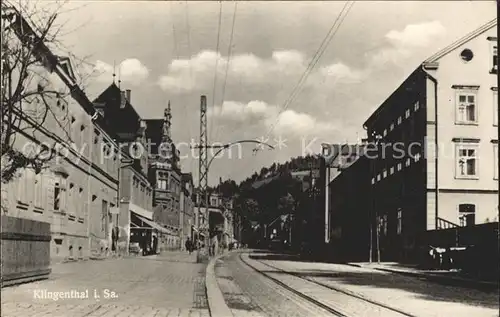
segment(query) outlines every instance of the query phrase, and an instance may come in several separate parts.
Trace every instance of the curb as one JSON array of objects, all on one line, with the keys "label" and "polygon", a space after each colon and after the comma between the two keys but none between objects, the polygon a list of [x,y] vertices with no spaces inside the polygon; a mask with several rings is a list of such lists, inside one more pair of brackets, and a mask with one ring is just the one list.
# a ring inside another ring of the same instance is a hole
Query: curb
[{"label": "curb", "polygon": [[372,268],[358,264],[354,263],[347,263],[349,266],[368,269],[372,269],[378,271],[397,274],[406,276],[424,278],[431,281],[438,282],[448,285],[452,286],[456,286],[475,289],[483,291],[494,291],[499,289],[499,285],[497,283],[484,281],[479,281],[465,278],[445,276],[429,273],[410,272],[384,268]]},{"label": "curb", "polygon": [[222,254],[210,259],[208,264],[206,268],[206,275],[205,280],[207,300],[210,316],[217,317],[233,317],[233,315],[226,303],[217,282],[215,272],[215,264],[217,260],[226,255],[227,254]]}]

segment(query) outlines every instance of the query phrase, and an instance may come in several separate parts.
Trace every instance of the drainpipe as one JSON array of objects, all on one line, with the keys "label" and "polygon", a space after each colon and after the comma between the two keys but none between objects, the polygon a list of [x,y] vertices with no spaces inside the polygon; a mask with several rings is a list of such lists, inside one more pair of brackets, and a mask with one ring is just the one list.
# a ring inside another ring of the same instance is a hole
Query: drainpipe
[{"label": "drainpipe", "polygon": [[424,70],[425,75],[427,79],[431,80],[434,84],[434,104],[435,112],[434,116],[435,124],[435,140],[434,144],[435,148],[435,191],[436,191],[435,198],[435,230],[439,229],[438,228],[438,209],[439,203],[438,205],[439,198],[438,167],[438,156],[439,152],[438,141],[438,112],[437,114],[438,108],[438,83],[437,79]]}]

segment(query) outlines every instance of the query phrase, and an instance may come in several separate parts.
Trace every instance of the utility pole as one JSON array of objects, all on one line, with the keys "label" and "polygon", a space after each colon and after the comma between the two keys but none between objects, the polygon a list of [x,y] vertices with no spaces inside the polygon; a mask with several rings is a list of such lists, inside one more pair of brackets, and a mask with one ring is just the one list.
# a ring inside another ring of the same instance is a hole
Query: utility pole
[{"label": "utility pole", "polygon": [[[209,219],[208,202],[208,165],[207,146],[208,142],[207,137],[207,109],[206,96],[202,95],[200,99],[200,146],[198,147],[199,151],[199,185],[198,190],[201,198],[199,202],[200,203],[198,212],[200,215],[201,208],[205,206],[205,216]],[[208,246],[208,241],[205,241],[205,245]]]},{"label": "utility pole", "polygon": [[[500,34],[500,27],[498,23],[498,19],[500,18],[500,0],[496,0],[497,8],[497,37],[496,41],[497,53],[497,64],[496,62],[497,67],[496,71],[497,79],[497,97],[498,95],[498,90],[500,87],[500,78],[499,65],[500,59],[498,53]],[[500,178],[498,177],[498,202],[497,206],[498,218],[498,226],[497,230],[498,244],[499,251],[498,249],[497,261],[499,261],[500,266]],[[500,144],[498,144],[497,149],[498,153],[497,154],[497,163],[498,165],[497,170],[500,171]],[[497,124],[497,141],[500,141],[500,124]],[[500,118],[500,107],[497,103],[497,118]],[[497,100],[498,103],[498,97]]]}]

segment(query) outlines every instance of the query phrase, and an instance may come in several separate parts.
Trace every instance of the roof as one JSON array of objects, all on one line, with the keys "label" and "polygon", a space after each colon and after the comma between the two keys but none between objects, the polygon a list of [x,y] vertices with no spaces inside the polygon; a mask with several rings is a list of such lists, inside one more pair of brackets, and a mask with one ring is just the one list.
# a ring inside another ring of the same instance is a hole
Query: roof
[{"label": "roof", "polygon": [[397,89],[393,91],[391,95],[387,98],[384,101],[370,116],[363,124],[364,127],[368,125],[376,119],[382,111],[388,100],[389,100],[396,95],[400,88],[408,84],[410,79],[415,75],[422,72],[422,66],[424,66],[435,63],[444,56],[466,43],[487,31],[497,25],[497,20],[493,19],[485,24],[464,36],[454,42],[443,49],[434,54],[422,62],[403,82]]},{"label": "roof", "polygon": [[462,37],[446,47],[433,55],[424,61],[423,64],[427,64],[434,63],[441,58],[466,43],[480,35],[489,30],[497,25],[497,20],[496,18],[484,24],[480,27]]},{"label": "roof", "polygon": [[164,119],[148,119],[144,120],[146,124],[146,129],[145,133],[146,135],[146,139],[150,141],[151,143],[151,154],[158,154],[158,146],[162,143]]}]

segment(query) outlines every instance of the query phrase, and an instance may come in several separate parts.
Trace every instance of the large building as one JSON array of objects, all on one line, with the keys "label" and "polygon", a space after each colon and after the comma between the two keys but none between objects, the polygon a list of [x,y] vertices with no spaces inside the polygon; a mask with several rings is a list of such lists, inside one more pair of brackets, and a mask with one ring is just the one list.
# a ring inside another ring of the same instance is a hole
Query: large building
[{"label": "large building", "polygon": [[153,219],[171,232],[161,243],[161,247],[166,250],[177,249],[181,248],[181,242],[180,203],[182,187],[181,186],[181,171],[179,165],[180,154],[171,137],[171,108],[169,102],[168,107],[164,112],[164,119],[150,119],[146,120],[146,137],[148,141],[150,150],[150,160],[148,178],[154,188],[153,205]]},{"label": "large building", "polygon": [[[21,106],[20,125],[14,128],[13,148],[21,150],[29,146],[38,147],[48,145],[57,151],[56,156],[39,171],[30,166],[19,170],[14,180],[2,186],[2,206],[6,216],[21,219],[27,219],[50,224],[50,256],[53,261],[69,259],[87,258],[93,253],[105,254],[111,243],[112,220],[109,209],[117,205],[118,165],[116,159],[105,159],[102,144],[107,144],[106,151],[116,153],[118,149],[112,136],[106,133],[106,124],[101,115],[95,111],[92,103],[78,85],[69,58],[54,55],[46,46],[40,43],[38,53],[47,63],[31,74],[36,76],[31,82],[39,93],[30,103],[24,102]],[[16,32],[33,32],[25,20],[20,15],[13,26]],[[42,258],[43,251],[40,244],[36,254]],[[2,257],[8,257],[7,251],[2,246]],[[43,91],[55,91],[59,94],[44,94]],[[28,92],[30,87],[24,87]]]},{"label": "large building", "polygon": [[[104,116],[108,130],[115,135],[120,148],[119,164],[120,168],[119,181],[119,199],[120,203],[115,222],[120,226],[114,230],[118,233],[113,236],[113,251],[119,244],[120,253],[127,253],[131,243],[138,243],[142,250],[153,253],[159,250],[158,244],[162,237],[168,235],[169,231],[153,221],[153,189],[148,179],[149,157],[146,135],[146,123],[139,115],[132,105],[131,90],[122,91],[114,82],[99,95],[94,102],[96,109]],[[120,120],[116,120],[119,116]]]},{"label": "large building", "polygon": [[371,213],[373,200],[370,189],[370,161],[364,154],[366,144],[334,144],[328,146],[331,150],[325,157],[326,171],[326,182],[328,182],[328,194],[325,205],[327,209],[327,231],[326,241],[329,245],[328,252],[329,258],[338,261],[362,262],[369,260],[370,248],[373,252],[376,241],[373,237],[375,228],[371,228],[373,221]]},{"label": "large building", "polygon": [[427,59],[411,74],[367,120],[364,125],[370,142],[379,144],[376,158],[371,160],[373,164],[372,180],[380,234],[380,245],[382,261],[412,257],[418,247],[420,234],[425,231],[467,226],[498,221],[498,176],[497,163],[498,88],[496,84],[496,74],[498,70],[497,55],[496,20],[493,20]]}]

